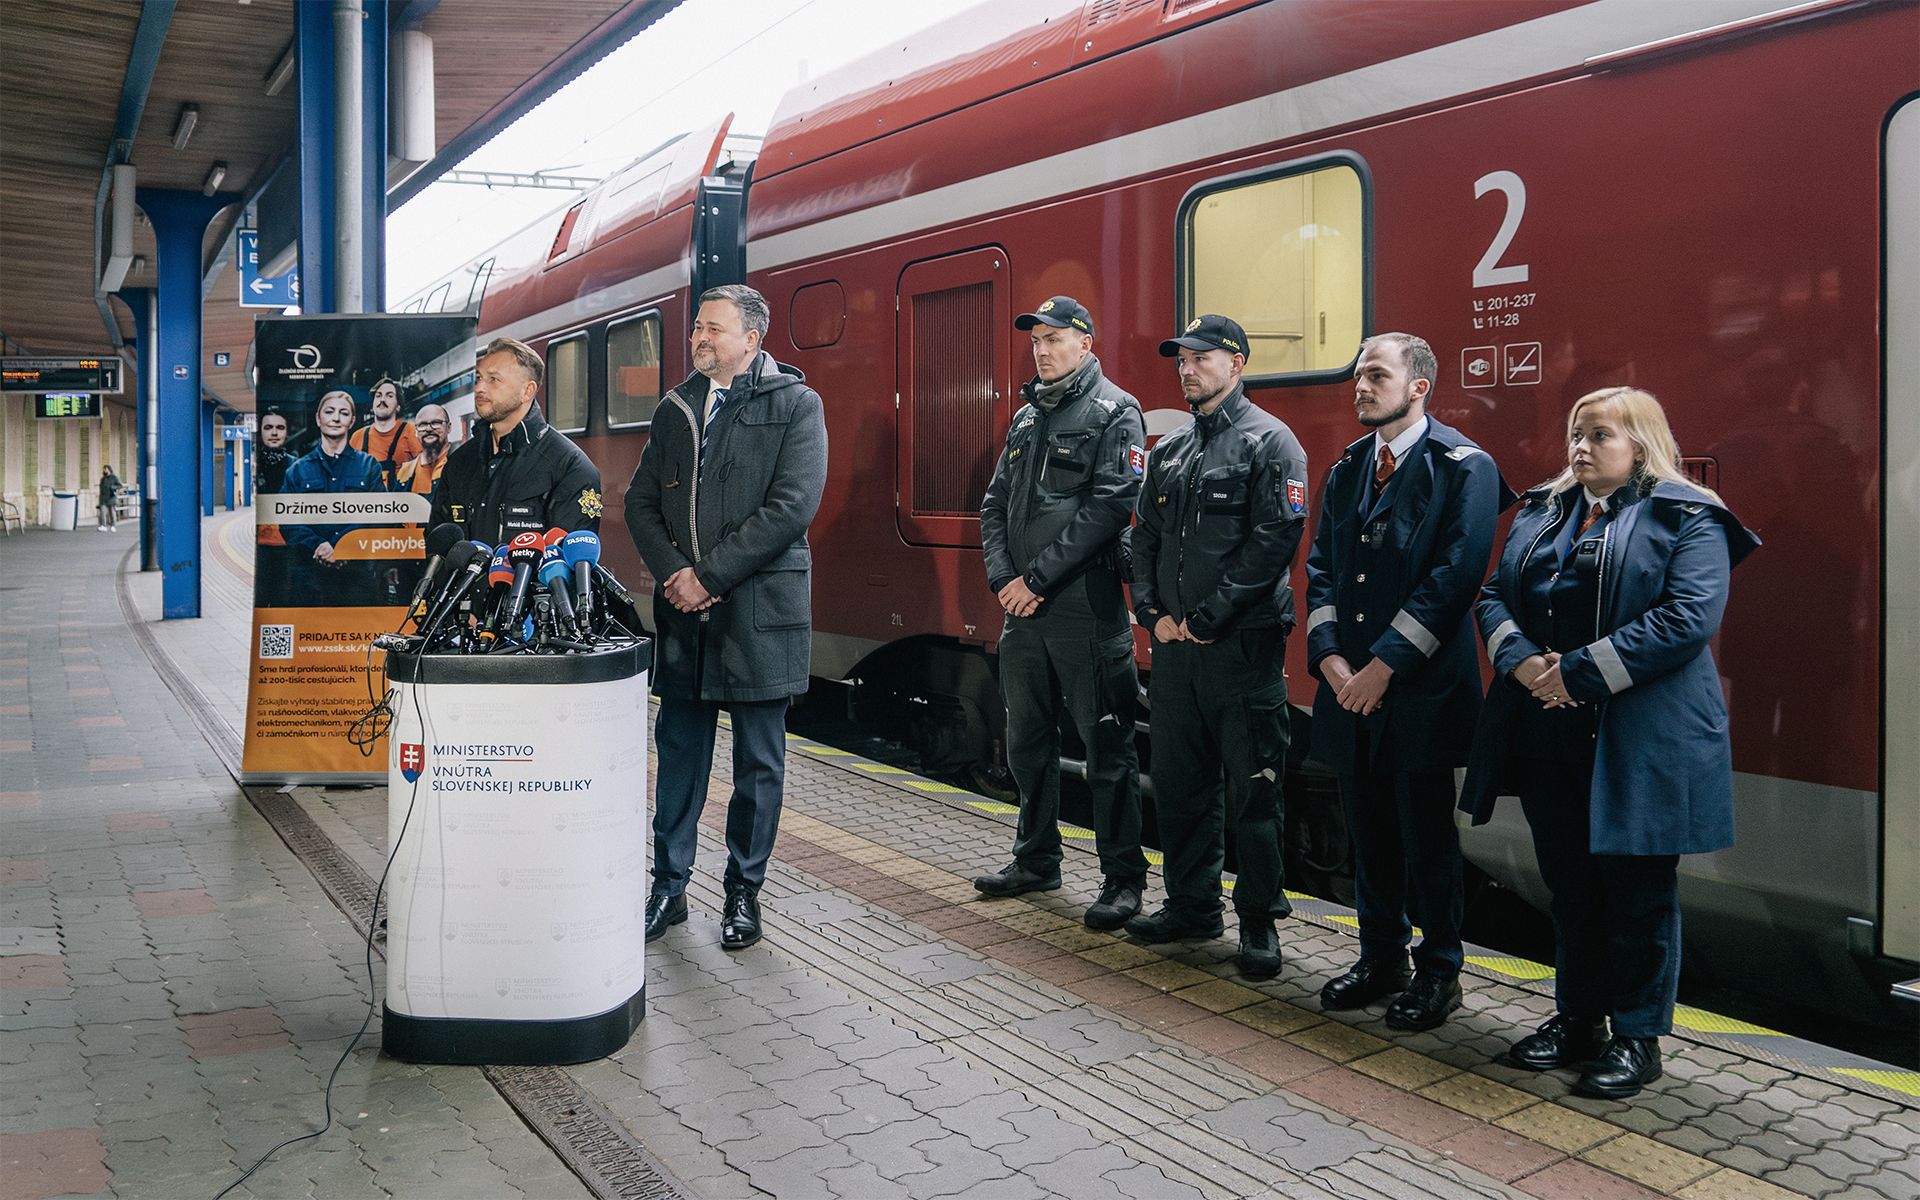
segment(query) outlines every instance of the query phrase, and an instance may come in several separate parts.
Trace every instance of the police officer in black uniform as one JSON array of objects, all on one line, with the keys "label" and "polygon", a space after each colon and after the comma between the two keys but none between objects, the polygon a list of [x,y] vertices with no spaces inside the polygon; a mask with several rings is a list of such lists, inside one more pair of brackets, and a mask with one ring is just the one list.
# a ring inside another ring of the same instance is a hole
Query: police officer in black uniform
[{"label": "police officer in black uniform", "polygon": [[1071,296],[1055,296],[1014,322],[1030,335],[1038,375],[1022,388],[1023,399],[981,507],[982,541],[989,581],[1007,614],[998,653],[1006,709],[1008,757],[1022,800],[1011,865],[973,881],[984,895],[1008,896],[1060,887],[1062,846],[1058,823],[1061,712],[1071,718],[1087,751],[1093,825],[1105,883],[1083,920],[1092,929],[1115,930],[1140,911],[1148,866],[1141,848],[1141,816],[1134,734],[1137,684],[1131,621],[1122,588],[1121,539],[1127,529],[1145,465],[1143,419],[1136,399],[1107,379],[1093,350],[1092,315]]},{"label": "police officer in black uniform", "polygon": [[[1369,434],[1350,445],[1329,473],[1307,568],[1307,635],[1310,667],[1321,679],[1314,706],[1313,754],[1337,775],[1354,852],[1360,951],[1359,961],[1321,990],[1324,1009],[1355,1009],[1399,992],[1384,1016],[1388,1026],[1412,1031],[1436,1027],[1461,1003],[1463,893],[1459,841],[1453,818],[1455,767],[1466,765],[1483,692],[1469,616],[1492,549],[1498,512],[1512,497],[1492,460],[1464,435],[1427,415],[1427,402],[1437,378],[1437,359],[1426,341],[1403,333],[1382,333],[1366,341],[1355,370],[1355,410]],[[1412,954],[1418,971],[1408,987],[1407,951],[1412,923],[1422,927],[1422,941]]]},{"label": "police officer in black uniform", "polygon": [[498,548],[520,533],[553,529],[598,531],[603,505],[598,467],[567,437],[547,424],[535,399],[545,372],[542,358],[524,343],[498,337],[480,353],[474,386],[475,434],[452,452],[432,494],[432,525],[451,521],[461,526],[469,538]]},{"label": "police officer in black uniform", "polygon": [[1281,886],[1282,784],[1290,733],[1284,662],[1285,637],[1295,618],[1288,576],[1305,524],[1307,456],[1289,427],[1250,402],[1240,385],[1249,345],[1239,323],[1209,313],[1160,346],[1162,356],[1177,357],[1180,382],[1194,420],[1160,439],[1149,457],[1133,540],[1135,613],[1155,644],[1150,689],[1155,805],[1164,848],[1168,902],[1159,912],[1127,921],[1128,934],[1153,943],[1221,935],[1221,884],[1226,826],[1231,825],[1239,858],[1234,904],[1240,923],[1239,969],[1250,978],[1271,978],[1281,966],[1274,919],[1292,912]]}]

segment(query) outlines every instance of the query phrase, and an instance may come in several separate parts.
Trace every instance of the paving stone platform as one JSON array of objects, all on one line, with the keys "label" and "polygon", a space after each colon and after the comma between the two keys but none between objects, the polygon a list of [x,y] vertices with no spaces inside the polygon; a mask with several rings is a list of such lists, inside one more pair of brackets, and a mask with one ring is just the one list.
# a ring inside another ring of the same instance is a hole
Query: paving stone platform
[{"label": "paving stone platform", "polygon": [[[1079,924],[1101,881],[1091,853],[1070,853],[1061,892],[1009,900],[981,900],[967,880],[1004,860],[1011,833],[990,801],[796,739],[780,841],[764,895],[768,937],[731,956],[717,948],[726,752],[721,748],[692,898],[695,915],[648,950],[648,1014],[625,1051],[565,1072],[688,1196],[981,1197],[1654,1197],[1920,1197],[1920,1109],[1910,1072],[1803,1072],[1703,1036],[1668,1039],[1667,1077],[1632,1102],[1572,1098],[1566,1078],[1506,1069],[1494,1056],[1550,1009],[1523,973],[1477,970],[1456,1019],[1428,1034],[1394,1033],[1373,1012],[1322,1014],[1313,994],[1355,951],[1342,909],[1310,903],[1281,931],[1287,966],[1272,982],[1237,977],[1231,939],[1148,948]],[[229,772],[244,704],[247,514],[209,522],[205,617],[159,623],[157,577],[123,572],[125,546],[106,534],[34,532],[0,542],[0,835],[0,1196],[210,1196],[275,1141],[317,1127],[324,1077],[367,1012],[368,958],[360,935]],[[277,1156],[233,1196],[565,1197],[593,1194],[476,1068],[407,1066],[378,1055],[378,1019],[335,1086],[334,1128]],[[299,810],[362,872],[378,875],[387,827],[385,789],[292,789]]]}]

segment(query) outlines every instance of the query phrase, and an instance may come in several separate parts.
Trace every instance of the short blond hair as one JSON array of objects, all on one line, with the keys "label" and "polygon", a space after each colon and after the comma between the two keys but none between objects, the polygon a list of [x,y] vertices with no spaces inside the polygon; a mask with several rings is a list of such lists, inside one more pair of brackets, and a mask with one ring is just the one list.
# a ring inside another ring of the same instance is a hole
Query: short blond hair
[{"label": "short blond hair", "polygon": [[[1643,494],[1662,481],[1680,484],[1721,503],[1717,493],[1688,477],[1681,467],[1681,453],[1662,405],[1650,392],[1627,386],[1615,386],[1590,392],[1576,401],[1569,411],[1565,435],[1569,444],[1581,413],[1589,407],[1610,403],[1614,405],[1616,420],[1640,453],[1630,481]],[[1556,495],[1576,485],[1570,465],[1545,484]]]}]

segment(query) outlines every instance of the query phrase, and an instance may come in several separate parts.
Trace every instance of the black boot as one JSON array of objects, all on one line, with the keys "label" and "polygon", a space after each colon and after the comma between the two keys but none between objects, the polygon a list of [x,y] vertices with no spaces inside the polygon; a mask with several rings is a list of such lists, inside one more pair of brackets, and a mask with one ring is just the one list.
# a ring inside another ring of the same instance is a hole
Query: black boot
[{"label": "black boot", "polygon": [[1237,960],[1241,975],[1249,979],[1260,980],[1274,978],[1281,969],[1282,957],[1275,925],[1272,920],[1250,920],[1242,918]]},{"label": "black boot", "polygon": [[1409,971],[1404,958],[1397,961],[1362,957],[1351,969],[1324,985],[1319,996],[1323,1010],[1345,1010],[1361,1008],[1389,995],[1396,995],[1407,986]]},{"label": "black boot", "polygon": [[657,892],[650,895],[647,904],[645,918],[645,941],[651,943],[663,935],[668,927],[686,922],[688,915],[688,908],[684,893],[669,895]]},{"label": "black boot", "polygon": [[1532,1071],[1545,1071],[1568,1067],[1584,1067],[1604,1051],[1608,1043],[1608,1026],[1605,1018],[1585,1018],[1556,1014],[1534,1032],[1516,1042],[1509,1051],[1508,1058],[1513,1065]]},{"label": "black boot", "polygon": [[744,886],[733,886],[728,889],[721,925],[721,946],[728,951],[743,949],[756,943],[762,936],[760,911],[755,890]]},{"label": "black boot", "polygon": [[1057,867],[1048,875],[1041,875],[1015,861],[997,873],[976,877],[973,881],[976,890],[985,895],[1000,897],[1011,897],[1031,892],[1057,890],[1061,885],[1061,878]]},{"label": "black boot", "polygon": [[1383,1022],[1391,1028],[1406,1031],[1423,1031],[1437,1027],[1445,1021],[1450,1013],[1462,1006],[1462,989],[1457,975],[1446,975],[1419,970],[1409,985],[1388,1008]]},{"label": "black boot", "polygon": [[1117,930],[1141,911],[1143,886],[1140,881],[1108,878],[1098,898],[1084,913],[1084,922],[1087,927],[1103,931]]},{"label": "black boot", "polygon": [[1576,1094],[1593,1098],[1622,1099],[1635,1095],[1647,1084],[1659,1079],[1663,1074],[1658,1039],[1653,1037],[1639,1038],[1615,1035],[1596,1060],[1589,1065],[1572,1087]]}]

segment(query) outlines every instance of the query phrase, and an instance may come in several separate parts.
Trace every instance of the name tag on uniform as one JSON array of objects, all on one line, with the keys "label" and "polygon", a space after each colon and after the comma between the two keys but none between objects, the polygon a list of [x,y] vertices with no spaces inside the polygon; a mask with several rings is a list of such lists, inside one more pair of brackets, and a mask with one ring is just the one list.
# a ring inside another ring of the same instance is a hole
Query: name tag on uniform
[{"label": "name tag on uniform", "polygon": [[523,504],[506,505],[503,511],[502,525],[504,529],[517,532],[532,531],[538,532],[544,529],[541,511],[536,506]]}]

